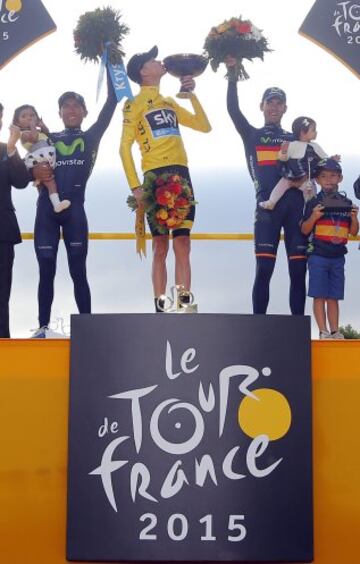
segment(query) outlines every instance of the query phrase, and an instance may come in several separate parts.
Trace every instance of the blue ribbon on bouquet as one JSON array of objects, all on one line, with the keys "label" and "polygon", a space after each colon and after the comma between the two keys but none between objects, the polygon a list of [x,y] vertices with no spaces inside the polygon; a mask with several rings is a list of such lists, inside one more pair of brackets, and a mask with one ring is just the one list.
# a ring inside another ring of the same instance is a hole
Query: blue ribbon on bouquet
[{"label": "blue ribbon on bouquet", "polygon": [[124,65],[122,62],[117,64],[111,64],[108,60],[108,46],[111,44],[106,42],[104,51],[102,55],[99,74],[97,88],[97,93],[96,100],[98,100],[104,77],[105,69],[107,66],[114,90],[118,103],[124,97],[132,99],[134,98]]}]

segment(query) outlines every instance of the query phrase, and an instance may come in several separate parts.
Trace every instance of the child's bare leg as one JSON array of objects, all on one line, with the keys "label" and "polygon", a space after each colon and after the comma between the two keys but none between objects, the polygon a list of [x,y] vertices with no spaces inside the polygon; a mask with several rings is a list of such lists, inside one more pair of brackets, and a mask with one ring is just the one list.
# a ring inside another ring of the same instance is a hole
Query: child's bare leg
[{"label": "child's bare leg", "polygon": [[314,298],[313,301],[313,308],[314,316],[320,332],[324,331],[327,332],[326,316],[325,307],[325,299],[323,298]]},{"label": "child's bare leg", "polygon": [[281,198],[290,187],[291,184],[289,180],[285,178],[281,178],[275,186],[272,191],[268,200],[259,203],[260,207],[264,209],[272,210]]},{"label": "child's bare leg", "polygon": [[68,200],[60,200],[55,179],[54,176],[53,178],[43,182],[49,193],[49,197],[52,204],[55,212],[58,213],[68,208],[72,203]]},{"label": "child's bare leg", "polygon": [[58,193],[56,182],[54,176],[52,179],[42,183],[46,186],[47,190],[48,188],[49,195]]},{"label": "child's bare leg", "polygon": [[338,300],[332,299],[328,299],[327,302],[327,317],[329,322],[330,330],[333,334],[333,332],[338,332],[339,326],[339,307]]}]

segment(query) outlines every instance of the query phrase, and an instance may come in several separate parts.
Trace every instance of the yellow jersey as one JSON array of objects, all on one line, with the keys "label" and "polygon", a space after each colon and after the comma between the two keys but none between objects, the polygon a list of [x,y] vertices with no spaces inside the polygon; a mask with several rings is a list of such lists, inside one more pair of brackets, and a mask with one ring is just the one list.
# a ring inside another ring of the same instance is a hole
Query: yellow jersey
[{"label": "yellow jersey", "polygon": [[144,173],[152,169],[173,165],[187,166],[187,157],[179,129],[179,124],[204,132],[209,132],[211,127],[206,115],[196,96],[192,93],[190,99],[195,113],[189,112],[179,105],[171,98],[165,98],[160,94],[158,86],[142,86],[139,94],[132,100],[126,100],[123,110],[123,128],[120,147],[120,154],[129,185],[133,190],[142,184],[139,180],[132,155],[132,146],[135,141],[138,143],[142,157],[141,166]]}]

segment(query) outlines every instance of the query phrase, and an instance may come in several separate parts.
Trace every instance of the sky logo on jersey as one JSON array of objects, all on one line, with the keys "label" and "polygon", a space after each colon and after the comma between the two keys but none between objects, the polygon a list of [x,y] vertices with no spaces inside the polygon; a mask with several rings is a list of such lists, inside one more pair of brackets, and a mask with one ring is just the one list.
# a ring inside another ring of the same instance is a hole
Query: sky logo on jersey
[{"label": "sky logo on jersey", "polygon": [[178,122],[176,114],[173,110],[162,108],[164,109],[158,109],[147,113],[145,116],[149,124],[152,134],[154,138],[173,136],[173,135],[180,136],[180,132],[178,126]]}]

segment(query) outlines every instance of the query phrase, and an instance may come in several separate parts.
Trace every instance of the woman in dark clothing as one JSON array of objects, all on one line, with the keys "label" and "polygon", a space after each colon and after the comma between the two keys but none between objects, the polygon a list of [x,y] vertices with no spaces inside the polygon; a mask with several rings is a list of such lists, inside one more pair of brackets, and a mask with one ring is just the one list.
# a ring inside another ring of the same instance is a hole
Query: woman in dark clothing
[{"label": "woman in dark clothing", "polygon": [[[9,302],[12,278],[12,272],[14,257],[14,245],[21,242],[21,237],[11,197],[11,187],[21,188],[25,188],[29,181],[29,174],[15,147],[16,142],[19,139],[20,131],[17,127],[11,126],[9,139],[7,144],[0,142],[0,338],[6,338],[10,337],[9,328]],[[2,125],[3,107],[0,103],[0,130]]]}]

